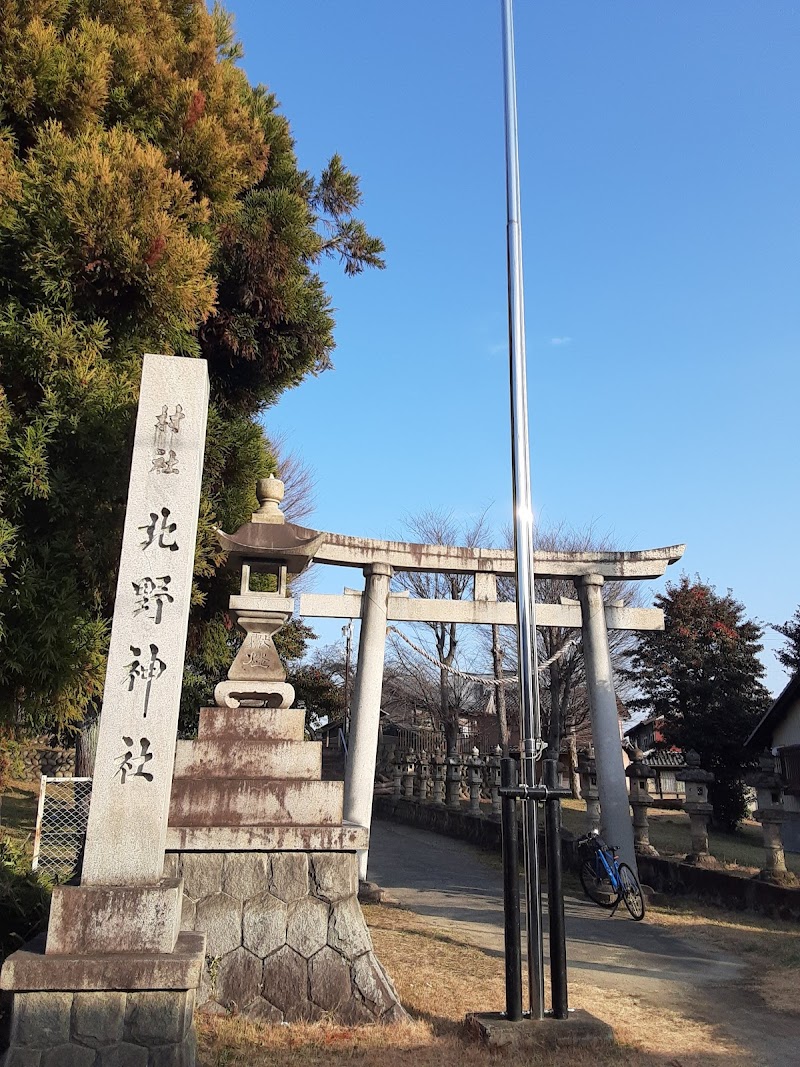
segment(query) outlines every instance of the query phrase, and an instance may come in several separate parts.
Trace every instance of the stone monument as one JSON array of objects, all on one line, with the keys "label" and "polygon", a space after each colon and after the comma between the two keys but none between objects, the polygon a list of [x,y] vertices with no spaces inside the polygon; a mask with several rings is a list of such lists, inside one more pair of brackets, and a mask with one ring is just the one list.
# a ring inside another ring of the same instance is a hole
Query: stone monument
[{"label": "stone monument", "polygon": [[144,359],[127,506],[81,881],[80,886],[60,885],[54,888],[47,935],[7,958],[0,985],[13,996],[8,1049],[3,1066],[37,1067],[62,1062],[79,1067],[110,1064],[174,1063],[189,1067],[194,1063],[193,1008],[205,953],[204,935],[180,932],[182,880],[162,875],[194,559],[208,407],[208,375],[205,361],[149,354]]},{"label": "stone monument", "polygon": [[[183,880],[183,929],[208,935],[199,1004],[207,1013],[236,1010],[248,1016],[274,1022],[332,1018],[346,1024],[392,1021],[405,1017],[391,983],[376,958],[358,901],[358,850],[367,846],[367,829],[343,820],[343,782],[321,781],[321,742],[304,740],[304,711],[290,707],[294,697],[273,643],[273,634],[292,617],[295,602],[288,595],[288,577],[305,569],[316,542],[285,523],[279,507],[284,485],[273,477],[258,482],[259,511],[233,535],[220,535],[232,563],[241,565],[240,594],[230,597],[231,614],[247,635],[225,680],[215,690],[216,707],[201,708],[197,741],[178,741],[164,877]],[[253,546],[260,525],[271,524],[277,548],[261,555]],[[255,574],[272,591],[262,592],[250,587]]]}]

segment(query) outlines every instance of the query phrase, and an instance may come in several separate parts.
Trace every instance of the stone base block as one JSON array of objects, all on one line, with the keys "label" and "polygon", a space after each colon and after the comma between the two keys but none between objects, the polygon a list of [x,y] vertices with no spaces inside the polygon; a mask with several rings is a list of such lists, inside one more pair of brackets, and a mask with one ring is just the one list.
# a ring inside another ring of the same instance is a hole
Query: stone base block
[{"label": "stone base block", "polygon": [[45,934],[41,935],[8,957],[4,962],[0,976],[0,990],[18,992],[27,991],[62,991],[177,990],[196,989],[200,982],[205,956],[205,937],[201,934],[184,932],[179,935],[173,952],[161,954],[134,952],[93,955],[46,955],[44,949]]},{"label": "stone base block", "polygon": [[715,857],[708,853],[689,853],[682,862],[690,865],[699,867],[710,870],[715,870],[722,869],[722,865],[719,860]]},{"label": "stone base block", "polygon": [[158,886],[130,886],[56,885],[53,890],[46,949],[47,954],[57,955],[137,952],[168,953],[173,951],[180,928],[182,886],[177,879],[164,879]]},{"label": "stone base block", "polygon": [[343,783],[338,781],[307,781],[254,778],[205,778],[201,779],[177,779],[173,781],[169,815],[169,825],[182,827],[209,826],[341,825],[343,805]]},{"label": "stone base block", "polygon": [[557,1020],[550,1017],[535,1021],[524,1019],[518,1022],[511,1022],[501,1013],[472,1014],[467,1016],[465,1022],[471,1036],[489,1048],[526,1051],[531,1050],[550,1050],[601,1043],[608,1044],[615,1041],[612,1027],[581,1009],[570,1010],[568,1020]]},{"label": "stone base block", "polygon": [[793,887],[798,884],[798,880],[795,874],[789,870],[777,871],[764,868],[755,877],[761,881],[771,884],[788,887]]},{"label": "stone base block", "polygon": [[184,878],[183,928],[207,934],[206,965],[197,1001],[201,1011],[216,1012],[232,1010],[270,1022],[313,1020],[328,1017],[348,1025],[397,1021],[406,1017],[392,984],[376,957],[358,901],[357,855],[353,852],[209,852],[172,854],[167,857],[167,874]]},{"label": "stone base block", "polygon": [[369,833],[368,828],[349,823],[333,826],[225,826],[197,827],[169,826],[167,834],[167,852],[236,852],[341,851],[350,852],[368,847]]},{"label": "stone base block", "polygon": [[224,777],[294,779],[319,780],[321,776],[322,758],[322,743],[309,741],[249,741],[243,742],[208,740],[184,741],[178,740],[173,778],[203,778]]},{"label": "stone base block", "polygon": [[290,709],[296,695],[293,686],[284,682],[241,679],[224,681],[217,684],[213,696],[219,706],[238,710],[242,701],[262,701],[267,708]]},{"label": "stone base block", "polygon": [[196,1037],[193,1024],[194,990],[169,991],[115,992],[30,991],[13,993],[8,1048],[0,1058],[0,1067],[121,1067],[194,1067],[196,1059]]},{"label": "stone base block", "polygon": [[233,709],[222,707],[205,707],[200,709],[198,732],[198,740],[220,740],[241,742],[248,741],[292,740],[300,742],[304,741],[305,711],[301,709],[280,709],[245,707]]}]

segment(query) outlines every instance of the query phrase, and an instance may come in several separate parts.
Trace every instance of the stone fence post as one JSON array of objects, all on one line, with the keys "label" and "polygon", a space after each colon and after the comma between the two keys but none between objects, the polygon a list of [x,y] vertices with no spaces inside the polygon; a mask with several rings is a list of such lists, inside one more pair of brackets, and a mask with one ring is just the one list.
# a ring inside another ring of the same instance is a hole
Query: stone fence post
[{"label": "stone fence post", "polygon": [[796,876],[786,868],[781,826],[785,818],[785,811],[783,805],[783,793],[786,783],[776,770],[774,756],[768,751],[763,753],[759,759],[759,769],[746,777],[746,783],[757,790],[758,807],[754,816],[761,822],[765,854],[765,865],[759,873],[758,878],[777,884],[794,885],[797,881]]},{"label": "stone fence post", "polygon": [[719,866],[719,862],[710,854],[708,839],[708,823],[713,809],[708,800],[708,785],[714,781],[715,777],[713,773],[700,768],[700,756],[696,751],[690,750],[685,753],[686,766],[675,771],[676,780],[686,782],[686,798],[683,806],[689,815],[691,834],[691,850],[684,862],[705,867],[714,868]]},{"label": "stone fence post", "polygon": [[648,781],[655,778],[655,772],[646,761],[641,750],[636,747],[633,752],[632,761],[626,769],[626,775],[629,781],[629,800],[633,811],[634,845],[636,852],[641,855],[657,856],[659,852],[651,845],[649,837],[648,806],[653,802],[648,787]]}]

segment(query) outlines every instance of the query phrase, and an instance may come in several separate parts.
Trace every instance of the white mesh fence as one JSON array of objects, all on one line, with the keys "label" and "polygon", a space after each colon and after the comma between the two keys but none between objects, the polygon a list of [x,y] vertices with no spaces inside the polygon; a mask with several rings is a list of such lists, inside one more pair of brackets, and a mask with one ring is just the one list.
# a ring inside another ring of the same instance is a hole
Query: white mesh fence
[{"label": "white mesh fence", "polygon": [[86,832],[92,784],[92,778],[55,778],[42,776],[35,834],[32,867],[56,881],[64,882],[80,874],[80,866]]}]

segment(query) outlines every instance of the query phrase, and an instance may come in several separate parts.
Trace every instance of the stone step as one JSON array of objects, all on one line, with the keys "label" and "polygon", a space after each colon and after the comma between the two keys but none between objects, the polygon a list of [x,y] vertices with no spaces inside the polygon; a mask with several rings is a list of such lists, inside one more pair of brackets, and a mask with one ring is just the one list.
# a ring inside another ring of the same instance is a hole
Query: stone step
[{"label": "stone step", "polygon": [[166,845],[167,851],[185,852],[300,851],[351,851],[368,848],[369,832],[367,828],[348,823],[326,826],[296,826],[278,825],[256,826],[168,826]]},{"label": "stone step", "polygon": [[342,782],[301,781],[266,779],[209,778],[205,779],[179,779],[173,782],[168,825],[179,827],[205,826],[210,827],[238,826],[297,825],[330,826],[342,824],[344,787]]},{"label": "stone step", "polygon": [[322,742],[273,740],[267,741],[238,740],[202,740],[177,742],[174,779],[197,778],[243,778],[320,780],[322,765]]},{"label": "stone step", "polygon": [[304,737],[305,715],[303,709],[282,709],[241,707],[233,709],[222,707],[206,707],[200,709],[198,740],[302,741]]}]

